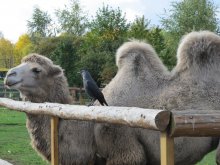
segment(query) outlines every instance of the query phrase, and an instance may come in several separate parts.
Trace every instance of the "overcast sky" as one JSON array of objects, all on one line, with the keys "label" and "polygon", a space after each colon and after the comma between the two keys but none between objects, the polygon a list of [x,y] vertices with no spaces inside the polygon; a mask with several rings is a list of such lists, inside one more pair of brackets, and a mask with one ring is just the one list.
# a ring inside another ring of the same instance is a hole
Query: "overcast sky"
[{"label": "overcast sky", "polygon": [[[4,37],[12,41],[12,42],[16,42],[19,36],[27,32],[27,20],[30,19],[33,13],[33,8],[37,5],[41,10],[46,11],[52,16],[56,8],[57,9],[63,9],[65,4],[68,4],[69,0],[0,0],[0,31],[3,33]],[[122,11],[126,13],[126,18],[131,21],[137,16],[145,15],[145,19],[146,18],[151,20],[151,24],[155,25],[159,25],[160,15],[164,13],[164,9],[169,9],[170,2],[174,0],[80,0],[81,5],[84,11],[87,11],[90,16],[94,16],[98,8],[101,7],[103,3],[108,4],[114,8],[119,7]],[[215,4],[220,5],[220,0],[215,0]],[[220,13],[219,16],[220,18]]]}]

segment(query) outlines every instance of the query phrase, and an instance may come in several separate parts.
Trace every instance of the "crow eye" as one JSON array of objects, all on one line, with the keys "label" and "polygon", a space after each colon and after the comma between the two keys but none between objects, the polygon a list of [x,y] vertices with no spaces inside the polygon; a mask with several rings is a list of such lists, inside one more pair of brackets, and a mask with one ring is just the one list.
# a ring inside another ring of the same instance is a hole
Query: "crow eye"
[{"label": "crow eye", "polygon": [[41,72],[42,71],[38,68],[32,68],[32,71],[37,74]]}]

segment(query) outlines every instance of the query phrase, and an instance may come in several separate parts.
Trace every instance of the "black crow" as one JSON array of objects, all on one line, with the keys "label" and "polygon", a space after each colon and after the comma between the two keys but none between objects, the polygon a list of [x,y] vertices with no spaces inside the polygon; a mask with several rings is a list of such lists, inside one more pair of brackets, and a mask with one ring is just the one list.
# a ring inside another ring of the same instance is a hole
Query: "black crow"
[{"label": "black crow", "polygon": [[[91,97],[93,101],[95,101],[97,99],[102,106],[104,106],[104,103],[107,107],[108,105],[105,99],[103,94],[100,90],[96,83],[90,74],[86,69],[82,69],[80,72],[83,79],[83,82],[84,88],[87,94]],[[94,105],[92,104],[95,102],[91,103],[90,105]]]}]

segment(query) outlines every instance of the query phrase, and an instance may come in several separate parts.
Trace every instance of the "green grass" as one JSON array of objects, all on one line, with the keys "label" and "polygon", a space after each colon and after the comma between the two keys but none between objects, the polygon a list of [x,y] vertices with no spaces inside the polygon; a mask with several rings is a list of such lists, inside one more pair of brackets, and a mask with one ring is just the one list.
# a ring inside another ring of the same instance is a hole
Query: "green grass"
[{"label": "green grass", "polygon": [[201,161],[195,165],[215,165],[216,164],[215,161],[215,157],[216,151],[214,151],[210,153],[205,156],[202,160],[203,161]]},{"label": "green grass", "polygon": [[30,144],[30,140],[25,124],[25,115],[26,114],[13,111],[10,111],[4,108],[0,108],[0,158],[6,160],[10,162],[14,165],[48,165],[45,160],[44,162],[41,157],[33,150]]},{"label": "green grass", "polygon": [[[25,124],[25,115],[26,114],[13,111],[10,111],[5,108],[0,108],[0,158],[8,161],[15,165],[48,165],[48,163],[42,160],[42,159],[32,148],[30,144],[30,140]],[[212,152],[206,156],[204,158],[201,162],[197,163],[197,165],[215,165],[215,152],[216,151]]]}]

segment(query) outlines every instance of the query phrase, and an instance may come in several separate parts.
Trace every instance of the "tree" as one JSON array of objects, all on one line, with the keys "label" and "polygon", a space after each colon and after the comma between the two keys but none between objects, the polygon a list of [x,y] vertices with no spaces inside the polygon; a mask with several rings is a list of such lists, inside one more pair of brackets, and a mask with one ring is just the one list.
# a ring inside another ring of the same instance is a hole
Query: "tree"
[{"label": "tree", "polygon": [[28,54],[33,50],[33,45],[30,38],[28,34],[23,34],[25,35],[21,35],[15,45],[14,50],[14,65],[18,65],[21,61],[22,58]]},{"label": "tree", "polygon": [[[208,30],[216,32],[218,28],[218,24],[217,13],[218,12],[217,8],[212,1],[208,0],[185,0],[183,1],[177,2],[173,2],[171,5],[171,9],[166,13],[164,13],[168,16],[161,19],[162,23],[166,31],[180,35],[184,35],[184,34],[192,31],[193,30],[197,31],[202,30]],[[171,14],[166,14],[169,13]]]},{"label": "tree", "polygon": [[84,36],[82,38],[82,43],[80,48],[78,52],[79,56],[79,60],[77,64],[78,68],[81,69],[88,69],[94,79],[98,84],[99,85],[101,84],[100,77],[100,73],[102,69],[103,64],[106,62],[105,59],[106,54],[101,51],[100,40],[99,36],[91,32],[89,32]]},{"label": "tree", "polygon": [[164,63],[164,64],[170,68],[172,67],[172,63],[171,61],[173,60],[167,53],[165,45],[165,41],[163,33],[162,34],[163,30],[159,27],[150,27],[150,20],[144,18],[146,17],[143,16],[141,17],[136,17],[136,19],[132,22],[128,32],[128,38],[132,38],[146,41],[154,47],[156,51],[157,52]]},{"label": "tree", "polygon": [[163,50],[165,49],[165,40],[162,32],[163,32],[161,28],[159,27],[154,27],[150,28],[147,36],[146,37],[146,38],[150,44],[154,47],[157,53],[159,53]]},{"label": "tree", "polygon": [[58,17],[59,25],[60,23],[61,32],[62,32],[75,35],[76,36],[80,36],[83,34],[84,34],[88,24],[87,16],[83,11],[78,0],[71,0],[69,5],[64,7],[66,8],[65,9],[56,11],[56,16]]},{"label": "tree", "polygon": [[[114,9],[111,7],[103,5],[101,9],[100,7],[96,13],[95,20],[94,18],[90,24],[90,27],[91,31],[96,31],[97,34],[102,35],[106,35],[106,38],[111,37],[112,39],[117,38],[118,34],[120,34],[119,36],[125,35],[128,29],[129,25],[128,23],[127,25],[127,21],[125,18],[125,13],[124,15],[120,9],[121,8]],[[112,34],[109,34],[110,33]]]},{"label": "tree", "polygon": [[[165,10],[165,16],[161,18],[161,21],[164,28],[164,34],[166,41],[167,53],[171,53],[169,55],[173,57],[176,56],[176,50],[178,46],[179,41],[182,36],[187,33],[196,30],[196,31],[203,30],[208,30],[212,31],[217,32],[218,28],[218,26],[217,11],[218,11],[216,6],[212,1],[208,0],[182,0],[184,1],[180,1],[171,3],[171,9],[166,12]],[[174,66],[175,64],[175,60],[174,60],[172,65]]]},{"label": "tree", "polygon": [[32,38],[39,37],[44,37],[51,36],[53,34],[52,27],[52,20],[49,14],[48,13],[41,10],[37,7],[35,7],[33,13],[32,17],[31,19],[27,21],[28,32]]},{"label": "tree", "polygon": [[131,38],[139,39],[141,40],[146,39],[149,32],[149,29],[150,21],[143,16],[141,17],[136,17],[136,18],[133,23],[132,22],[128,32],[128,37]]},{"label": "tree", "polygon": [[83,35],[83,43],[79,53],[80,58],[80,62],[79,66],[86,67],[90,71],[94,78],[98,82],[99,86],[100,84],[109,82],[116,73],[115,58],[115,53],[119,46],[125,41],[127,32],[129,25],[126,21],[125,16],[119,8],[115,9],[108,6],[108,5],[98,9],[96,15],[90,23],[90,29],[84,37]]},{"label": "tree", "polygon": [[13,65],[14,60],[13,55],[13,51],[14,45],[8,40],[4,38],[0,38],[0,66],[4,68],[11,68]]},{"label": "tree", "polygon": [[66,78],[67,76],[68,81],[71,86],[79,86],[80,82],[81,84],[81,79],[80,74],[77,73],[81,70],[77,67],[77,61],[79,61],[78,54],[78,48],[79,48],[81,44],[81,40],[79,38],[68,36],[70,37],[64,36],[63,37],[59,37],[59,41],[55,50],[50,54],[50,58],[58,64],[61,65],[65,72]]},{"label": "tree", "polygon": [[76,37],[64,35],[62,36],[56,37],[52,37],[44,38],[40,40],[38,45],[35,45],[34,51],[44,55],[54,61],[54,63],[59,65],[64,69],[65,73],[66,76],[70,86],[79,86],[81,83],[81,79],[80,74],[76,73],[80,71],[80,70],[77,65],[78,60],[79,62],[78,54],[78,50],[81,45],[81,39]]}]

